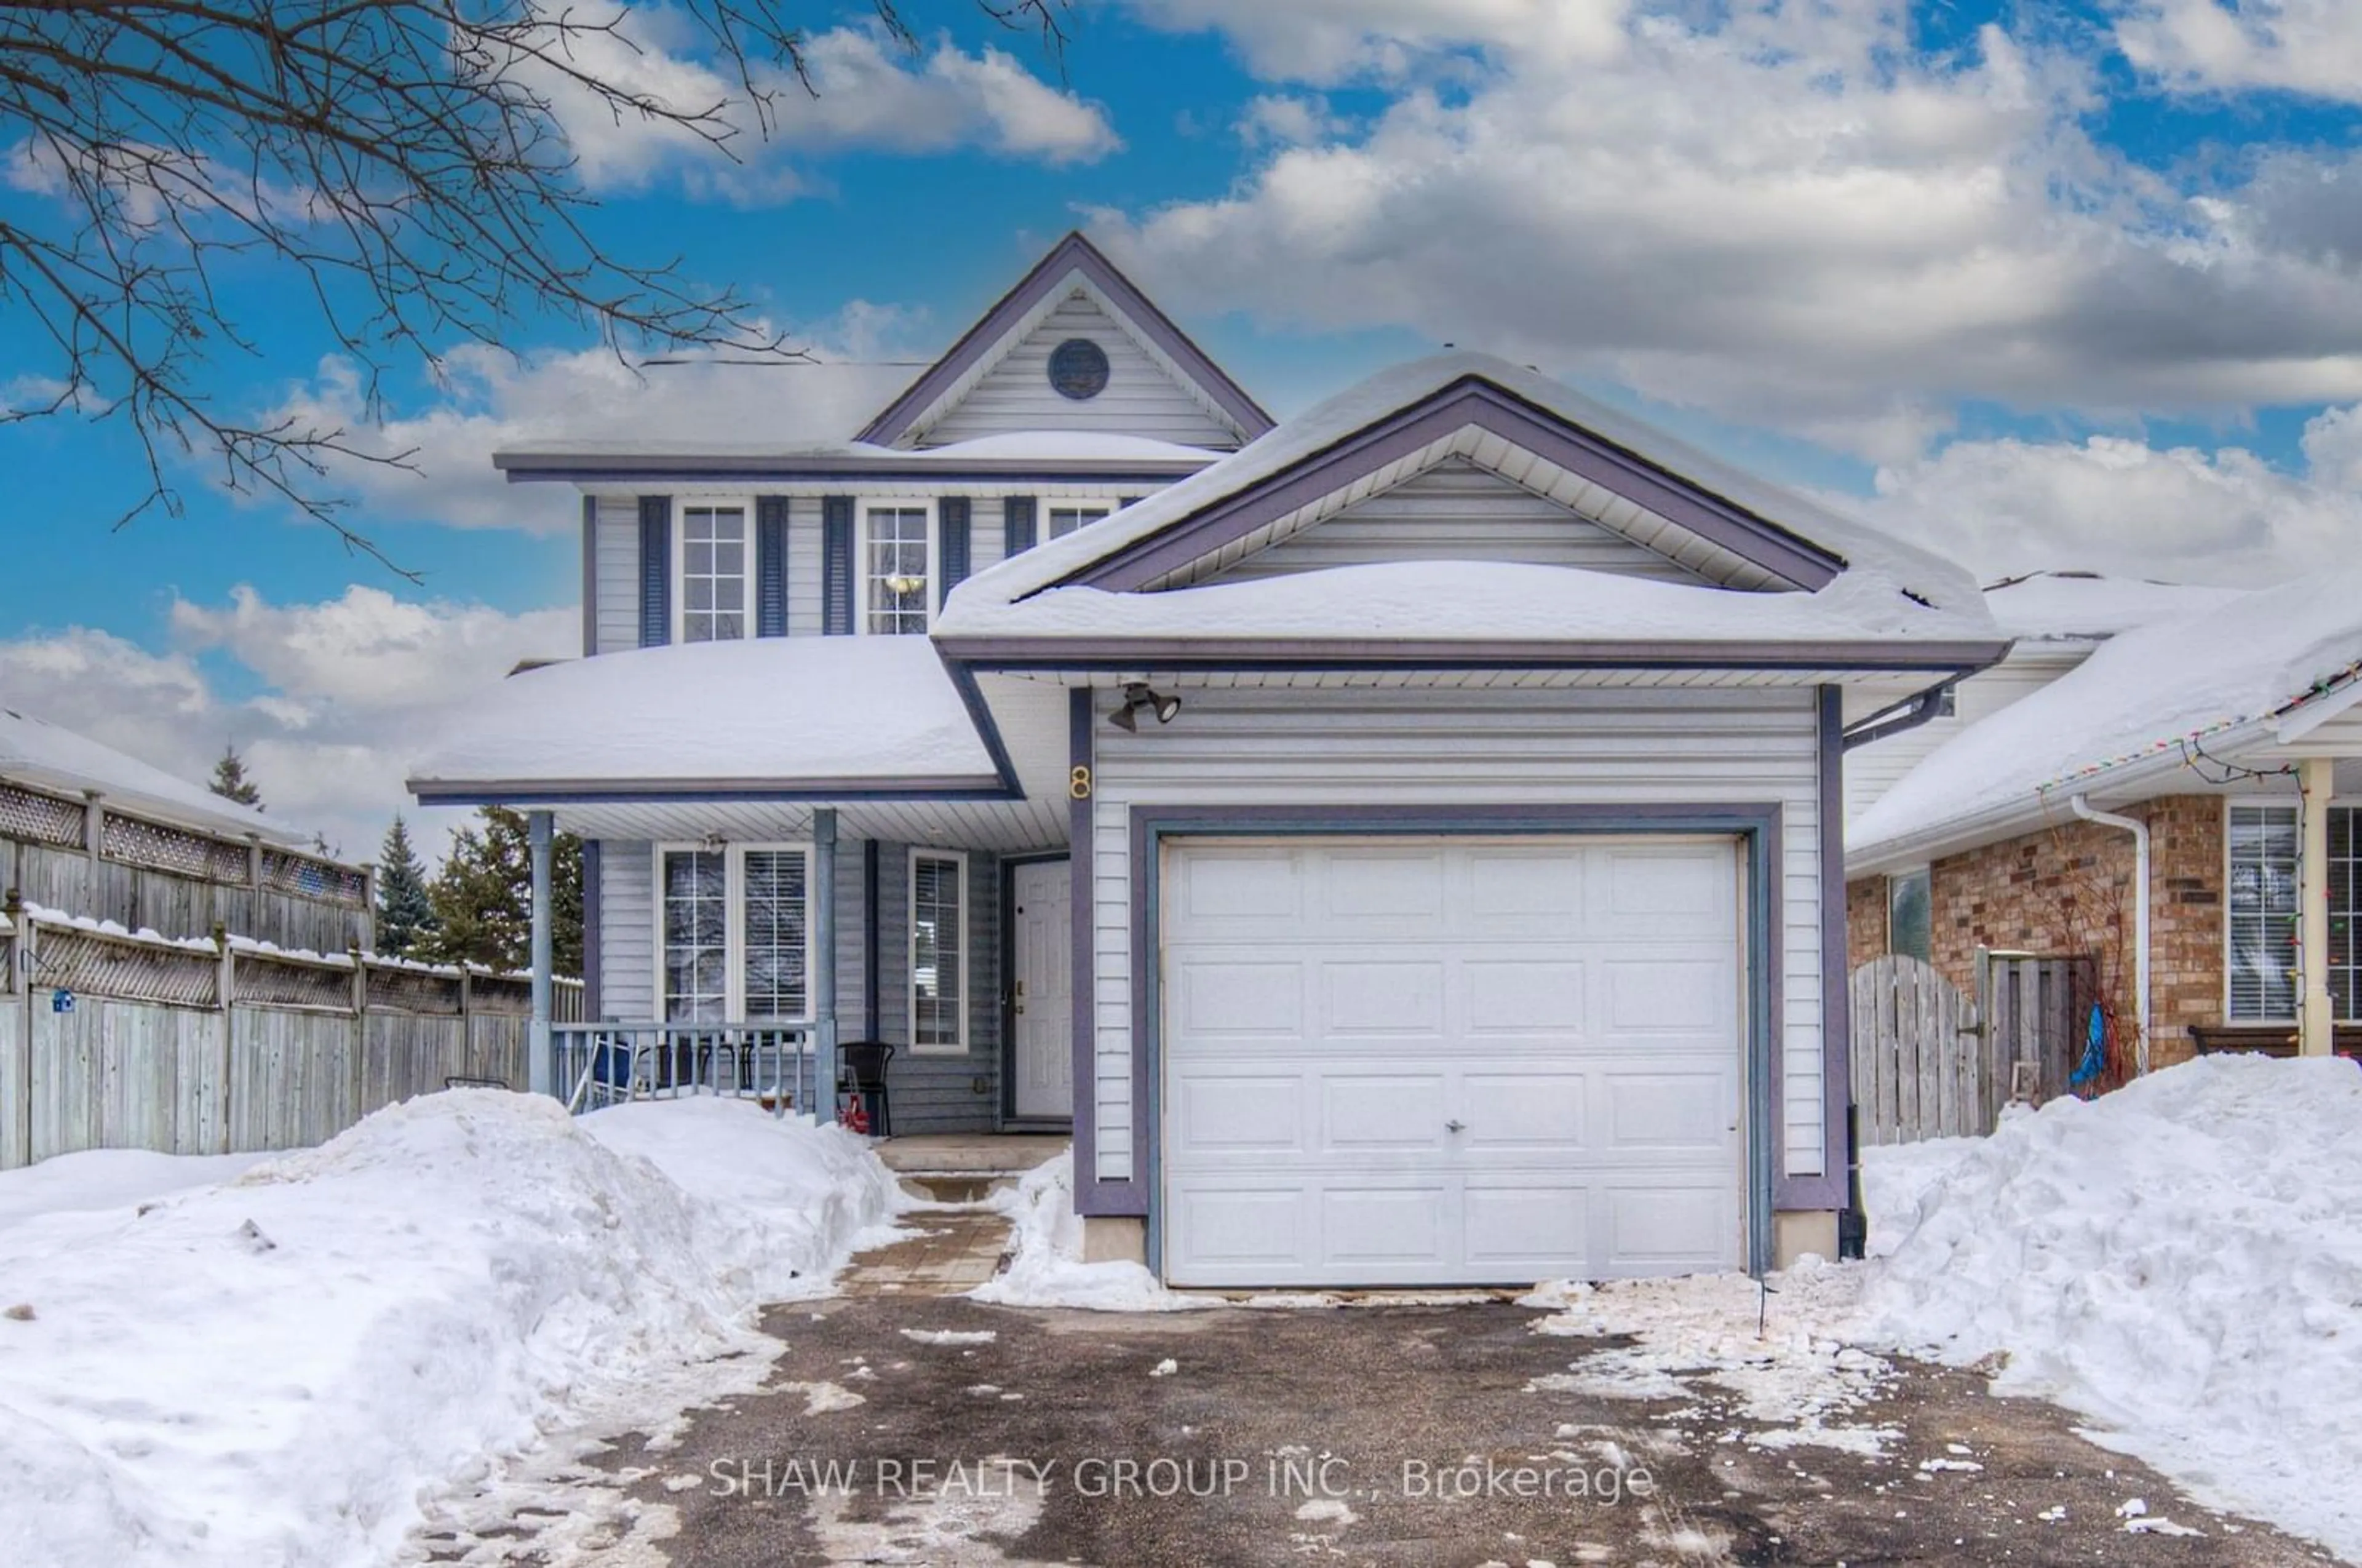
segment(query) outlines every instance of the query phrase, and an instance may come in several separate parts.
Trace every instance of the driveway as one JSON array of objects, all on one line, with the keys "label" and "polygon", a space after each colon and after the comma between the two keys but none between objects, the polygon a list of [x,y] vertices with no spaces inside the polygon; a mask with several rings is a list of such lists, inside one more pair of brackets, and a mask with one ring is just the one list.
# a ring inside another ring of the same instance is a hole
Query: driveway
[{"label": "driveway", "polygon": [[764,1392],[696,1417],[675,1445],[620,1448],[602,1462],[661,1541],[632,1559],[707,1568],[850,1563],[1314,1564],[1834,1563],[1916,1562],[2292,1564],[2323,1561],[2301,1543],[2198,1509],[2143,1467],[2076,1437],[2067,1414],[2036,1402],[1991,1398],[1977,1375],[1904,1364],[1827,1442],[1871,1424],[1900,1429],[1882,1454],[1762,1436],[1730,1390],[1699,1377],[1636,1387],[1650,1398],[1584,1393],[1585,1367],[1613,1368],[1628,1340],[1537,1335],[1535,1312],[1501,1303],[1120,1316],[988,1308],[959,1299],[885,1293],[779,1309],[769,1326],[789,1346]]}]

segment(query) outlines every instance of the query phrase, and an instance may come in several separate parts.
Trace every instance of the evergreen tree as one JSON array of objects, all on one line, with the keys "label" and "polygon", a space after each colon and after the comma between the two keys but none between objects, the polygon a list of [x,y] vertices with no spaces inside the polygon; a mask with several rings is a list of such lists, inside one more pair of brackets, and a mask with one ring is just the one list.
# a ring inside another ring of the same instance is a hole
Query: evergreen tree
[{"label": "evergreen tree", "polygon": [[416,856],[404,820],[398,812],[382,841],[377,874],[376,950],[396,955],[407,955],[436,922],[424,868]]},{"label": "evergreen tree", "polygon": [[248,776],[243,760],[233,745],[226,745],[224,753],[216,764],[208,787],[212,793],[237,803],[259,810],[265,809],[258,787]]},{"label": "evergreen tree", "polygon": [[[428,890],[435,924],[419,933],[412,954],[434,961],[471,963],[515,972],[528,968],[531,957],[531,871],[529,829],[524,814],[505,807],[482,807],[475,823],[456,832],[450,851]],[[582,861],[580,839],[559,834],[553,845],[554,969],[559,975],[579,975],[582,958]]]}]

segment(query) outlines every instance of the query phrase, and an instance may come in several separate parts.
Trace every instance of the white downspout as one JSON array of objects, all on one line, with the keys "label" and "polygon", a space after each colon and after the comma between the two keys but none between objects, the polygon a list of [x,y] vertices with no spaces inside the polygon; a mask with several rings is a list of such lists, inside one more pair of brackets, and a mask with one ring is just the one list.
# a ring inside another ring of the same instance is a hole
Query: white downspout
[{"label": "white downspout", "polygon": [[2087,822],[2128,832],[2135,837],[2136,895],[2135,955],[2138,1035],[2136,1043],[2136,1075],[2146,1075],[2149,1066],[2150,993],[2150,836],[2146,823],[2132,817],[2099,811],[2090,805],[2085,796],[2077,793],[2069,802],[2076,816]]}]

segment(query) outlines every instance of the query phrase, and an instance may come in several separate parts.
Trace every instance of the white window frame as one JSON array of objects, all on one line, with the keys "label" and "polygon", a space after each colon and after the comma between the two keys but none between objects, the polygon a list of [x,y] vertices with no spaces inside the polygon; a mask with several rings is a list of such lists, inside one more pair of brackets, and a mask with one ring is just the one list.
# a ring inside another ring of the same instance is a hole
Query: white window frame
[{"label": "white window frame", "polygon": [[[942,564],[941,513],[936,496],[862,496],[855,502],[854,581],[855,634],[863,635],[922,635],[931,631],[940,598]],[[870,585],[870,516],[874,510],[922,510],[926,516],[926,585],[922,597],[926,625],[920,633],[884,633],[872,629],[868,590]]]},{"label": "white window frame", "polygon": [[739,510],[745,520],[744,595],[740,637],[706,639],[713,641],[745,640],[755,636],[757,591],[756,554],[757,529],[755,498],[751,495],[676,495],[673,500],[671,525],[671,555],[669,585],[671,641],[677,645],[686,643],[687,616],[686,514],[689,510]]},{"label": "white window frame", "polygon": [[[908,854],[905,882],[905,920],[906,1017],[913,1055],[966,1055],[971,1049],[973,999],[969,987],[974,928],[968,857],[961,851],[912,847]],[[921,1043],[918,1037],[918,925],[916,914],[918,872],[922,860],[951,864],[955,867],[958,905],[958,998],[956,1043]]]},{"label": "white window frame", "polygon": [[[1054,536],[1051,530],[1050,513],[1061,510],[1072,511],[1103,509],[1102,515],[1091,522],[1103,522],[1123,509],[1120,498],[1102,496],[1042,496],[1036,501],[1039,542],[1047,543],[1053,538],[1065,536]],[[1092,524],[1086,523],[1078,525],[1077,532]]]},{"label": "white window frame", "polygon": [[[2224,796],[2223,823],[2222,942],[2222,1016],[2226,1025],[2293,1026],[2298,1021],[2295,1016],[2242,1018],[2235,1013],[2234,999],[2235,950],[2232,924],[2234,877],[2232,812],[2236,808],[2283,810],[2293,814],[2298,828],[2296,870],[2301,890],[2303,885],[2303,844],[2301,804],[2283,796]],[[2301,900],[2300,896],[2298,928],[2301,931]]]},{"label": "white window frame", "polygon": [[[817,967],[815,903],[826,892],[816,886],[816,858],[811,843],[792,841],[714,845],[694,841],[669,841],[653,845],[652,878],[653,929],[652,1010],[655,1022],[673,1022],[667,1018],[665,856],[677,853],[721,853],[724,855],[725,1021],[807,1026],[813,1021],[811,1007]],[[800,1016],[747,1018],[745,1012],[745,858],[748,853],[800,853],[804,859],[806,899],[804,927],[806,1010]],[[683,1020],[681,1027],[695,1027]]]}]

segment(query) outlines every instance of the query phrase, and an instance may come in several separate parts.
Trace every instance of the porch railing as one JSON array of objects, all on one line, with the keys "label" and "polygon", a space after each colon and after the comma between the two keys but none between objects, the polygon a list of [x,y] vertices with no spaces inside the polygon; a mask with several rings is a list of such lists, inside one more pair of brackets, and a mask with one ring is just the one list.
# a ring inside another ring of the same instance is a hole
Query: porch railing
[{"label": "porch railing", "polygon": [[632,1099],[712,1095],[751,1099],[777,1114],[834,1115],[830,1065],[822,1061],[811,1026],[737,1023],[602,1022],[551,1024],[552,1083],[576,1114]]}]

